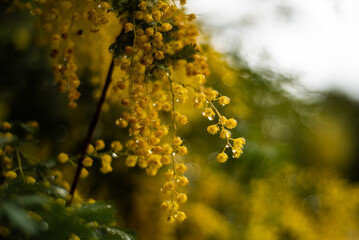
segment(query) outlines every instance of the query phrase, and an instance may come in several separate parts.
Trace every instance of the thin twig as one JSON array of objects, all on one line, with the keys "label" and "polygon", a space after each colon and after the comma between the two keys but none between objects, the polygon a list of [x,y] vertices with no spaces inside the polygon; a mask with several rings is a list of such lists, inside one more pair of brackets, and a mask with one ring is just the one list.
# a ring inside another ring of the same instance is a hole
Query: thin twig
[{"label": "thin twig", "polygon": [[111,82],[111,78],[114,68],[114,59],[112,59],[110,67],[107,76],[105,84],[103,89],[102,94],[97,106],[96,110],[89,127],[87,135],[84,141],[84,143],[79,160],[77,167],[76,173],[70,190],[71,198],[69,202],[70,205],[72,201],[75,191],[77,187],[81,172],[84,166],[83,164],[83,160],[86,156],[88,147],[90,143],[96,127],[99,120],[102,108],[103,105]]}]

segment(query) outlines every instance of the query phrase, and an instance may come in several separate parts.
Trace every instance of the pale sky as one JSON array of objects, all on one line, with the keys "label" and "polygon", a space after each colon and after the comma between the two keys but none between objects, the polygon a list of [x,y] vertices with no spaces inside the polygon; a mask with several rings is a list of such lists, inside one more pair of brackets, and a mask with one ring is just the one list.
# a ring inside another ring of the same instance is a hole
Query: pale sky
[{"label": "pale sky", "polygon": [[359,100],[359,0],[218,0],[188,0],[189,11],[196,13],[200,21],[216,30],[211,35],[215,46],[221,51],[226,51],[234,45],[240,46],[240,53],[250,65],[271,67],[281,72],[292,74],[306,87],[311,90],[333,89],[340,89]]}]

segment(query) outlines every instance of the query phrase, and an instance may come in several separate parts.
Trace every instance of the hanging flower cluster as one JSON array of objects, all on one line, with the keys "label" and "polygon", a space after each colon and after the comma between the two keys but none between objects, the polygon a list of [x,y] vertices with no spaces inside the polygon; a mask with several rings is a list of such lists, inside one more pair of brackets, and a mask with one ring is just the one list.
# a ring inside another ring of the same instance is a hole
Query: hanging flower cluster
[{"label": "hanging flower cluster", "polygon": [[[74,55],[74,38],[83,36],[83,31],[98,32],[101,26],[109,22],[109,14],[116,13],[121,25],[121,32],[109,49],[113,56],[109,74],[114,71],[121,74],[113,75],[109,96],[123,106],[123,111],[116,121],[118,127],[127,128],[130,137],[123,145],[118,141],[111,143],[111,153],[102,152],[106,144],[100,139],[87,147],[87,156],[81,160],[79,173],[85,178],[88,174],[86,168],[91,167],[94,156],[101,159],[101,172],[108,173],[112,171],[112,157],[120,155],[125,157],[125,165],[132,167],[137,166],[144,169],[148,175],[155,176],[161,167],[168,165],[170,169],[165,173],[166,181],[160,189],[166,195],[162,207],[168,214],[168,220],[180,222],[186,219],[186,215],[179,207],[188,200],[182,188],[190,182],[184,175],[186,168],[183,157],[188,151],[186,146],[177,133],[177,125],[186,125],[189,121],[188,117],[178,110],[180,104],[186,104],[192,95],[194,108],[202,111],[202,115],[211,120],[218,118],[218,123],[207,127],[209,134],[217,134],[226,141],[226,146],[217,157],[218,162],[224,163],[228,158],[225,149],[231,146],[234,158],[240,157],[245,142],[243,138],[232,139],[230,130],[237,126],[236,120],[222,115],[215,106],[215,102],[222,106],[229,103],[231,99],[204,85],[209,74],[209,68],[196,39],[199,33],[194,22],[195,14],[184,14],[183,5],[187,2],[182,0],[177,3],[173,0],[116,0],[111,3],[88,0],[83,2],[79,1],[40,1],[35,4],[41,6],[38,11],[32,4],[26,6],[48,22],[44,27],[50,37],[51,56],[54,60],[55,79],[61,92],[68,92],[70,108],[75,108],[80,94],[77,89],[81,82],[76,73],[77,68]],[[59,162],[67,162],[69,158],[62,152],[58,157]],[[173,121],[169,122],[165,120],[169,117]],[[76,28],[73,27],[76,21]]]},{"label": "hanging flower cluster", "polygon": [[[115,57],[115,63],[124,73],[114,86],[115,90],[119,96],[119,102],[126,108],[116,123],[119,127],[129,128],[130,138],[126,143],[129,153],[125,163],[130,167],[138,166],[145,169],[148,175],[154,176],[163,165],[172,165],[166,173],[166,181],[161,190],[167,198],[162,204],[162,208],[169,213],[168,220],[181,222],[186,218],[186,214],[180,210],[180,204],[187,202],[187,195],[181,191],[190,181],[183,175],[187,169],[182,157],[187,153],[187,149],[183,142],[177,134],[177,124],[183,125],[188,123],[188,117],[179,112],[177,105],[186,103],[189,97],[189,91],[195,91],[194,108],[203,109],[203,115],[211,119],[217,115],[219,119],[219,124],[210,126],[208,131],[213,135],[220,130],[220,137],[227,140],[227,144],[231,146],[235,157],[239,157],[242,152],[244,140],[238,145],[239,140],[232,139],[229,130],[235,128],[237,124],[236,120],[224,118],[214,106],[212,101],[217,101],[221,105],[229,104],[229,98],[224,96],[218,97],[219,93],[204,86],[206,78],[209,74],[206,58],[200,54],[200,50],[196,38],[198,34],[197,28],[193,21],[196,18],[194,14],[187,15],[178,7],[174,1],[128,1],[128,5],[122,5],[121,11],[126,12],[119,18],[124,26],[123,31],[118,37],[116,41],[110,48]],[[171,113],[172,122],[170,126],[161,120],[162,111]],[[225,162],[228,157],[224,151],[217,156],[218,162]],[[186,76],[182,78],[176,77],[174,73],[184,71]],[[163,139],[171,132],[172,125],[172,141],[168,142]],[[181,5],[185,5],[185,1],[180,1]],[[228,142],[233,140],[233,146]]]},{"label": "hanging flower cluster", "polygon": [[109,22],[109,13],[110,5],[105,1],[90,0],[82,1],[43,0],[35,1],[26,1],[24,2],[15,0],[12,6],[14,8],[27,9],[33,15],[40,16],[39,27],[43,33],[40,41],[47,43],[50,47],[50,52],[49,54],[52,59],[52,63],[55,81],[58,86],[59,93],[68,93],[69,107],[73,109],[77,107],[76,101],[80,98],[80,93],[78,89],[80,82],[77,72],[78,68],[75,55],[76,46],[83,36],[92,33],[96,33],[100,31],[101,27]]}]

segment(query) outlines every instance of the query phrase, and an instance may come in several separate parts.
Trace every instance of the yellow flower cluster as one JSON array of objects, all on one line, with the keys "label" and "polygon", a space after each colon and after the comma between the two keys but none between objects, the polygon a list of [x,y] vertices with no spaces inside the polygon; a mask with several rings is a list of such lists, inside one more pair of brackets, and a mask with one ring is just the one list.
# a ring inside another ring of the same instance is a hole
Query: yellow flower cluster
[{"label": "yellow flower cluster", "polygon": [[[220,119],[218,124],[209,128],[210,133],[220,132],[220,138],[234,141],[228,129],[236,128],[237,122],[233,119],[228,119],[221,115],[211,102],[216,100],[222,106],[229,103],[229,98],[224,96],[218,97],[219,92],[204,87],[209,71],[206,58],[201,55],[196,39],[198,32],[196,25],[192,22],[195,18],[194,14],[187,15],[172,1],[158,0],[160,1],[140,1],[132,14],[121,15],[120,19],[124,29],[110,49],[115,56],[115,67],[120,68],[122,72],[121,77],[112,84],[112,93],[117,93],[115,98],[126,109],[116,121],[116,125],[129,130],[130,139],[125,143],[127,156],[125,162],[128,167],[138,166],[146,169],[147,175],[154,176],[162,166],[167,165],[173,166],[166,173],[166,182],[160,190],[167,196],[161,207],[169,212],[169,221],[183,221],[186,217],[185,213],[179,210],[179,205],[187,201],[187,195],[179,191],[179,187],[187,185],[189,181],[184,175],[185,167],[180,156],[187,154],[187,149],[177,135],[177,124],[184,125],[188,123],[188,117],[177,110],[176,105],[186,103],[189,97],[189,89],[194,90],[196,94],[194,107],[200,109],[205,108],[202,114],[211,119],[217,115]],[[163,123],[161,117],[167,112],[171,113],[173,121],[171,125]],[[238,158],[242,151],[243,143],[240,148],[237,144],[233,149],[234,156]],[[164,137],[173,131],[173,141],[169,143],[164,142]],[[176,77],[176,72],[184,72],[186,76],[182,79]],[[228,159],[221,157],[221,163]],[[186,1],[181,1],[182,6]]]},{"label": "yellow flower cluster", "polygon": [[40,42],[47,43],[51,49],[49,54],[52,60],[54,76],[60,92],[68,93],[69,105],[70,108],[76,108],[76,102],[79,98],[81,94],[78,90],[80,84],[80,80],[77,74],[78,67],[75,58],[76,50],[76,43],[85,35],[89,32],[96,33],[100,30],[102,25],[109,23],[109,12],[110,6],[106,1],[89,0],[84,1],[54,0],[50,1],[44,0],[37,1],[25,1],[25,4],[15,0],[12,7],[23,9],[27,9],[33,15],[39,16],[41,25],[40,28],[43,33],[44,38],[39,40]]},{"label": "yellow flower cluster", "polygon": [[222,96],[217,98],[218,92],[216,91],[205,89],[197,90],[198,93],[194,100],[194,105],[198,108],[202,108],[205,103],[206,107],[202,113],[202,115],[212,121],[217,116],[219,121],[215,124],[207,126],[207,132],[213,135],[219,133],[219,138],[226,140],[226,144],[222,152],[217,155],[217,161],[221,163],[227,162],[228,156],[225,152],[226,148],[231,148],[233,153],[232,158],[239,158],[243,152],[243,147],[245,143],[245,138],[231,138],[231,133],[229,130],[233,129],[237,127],[237,121],[233,118],[228,119],[220,113],[213,103],[213,101],[217,101],[222,106],[229,104],[230,100],[227,96]]},{"label": "yellow flower cluster", "polygon": [[[112,7],[107,3],[94,0],[81,1],[36,1],[37,13],[41,18],[48,36],[54,65],[55,78],[61,92],[67,92],[71,109],[75,107],[80,94],[77,89],[80,83],[77,73],[76,59],[78,42],[86,32],[98,32],[101,26],[109,22],[111,11],[117,11],[122,30],[110,48],[114,60],[112,82],[109,92],[110,98],[120,104],[123,109],[121,116],[116,121],[117,126],[128,129],[129,137],[123,145],[118,141],[112,142],[110,152],[101,139],[88,146],[87,154],[82,163],[85,168],[81,170],[81,177],[85,177],[89,174],[86,168],[92,167],[94,157],[100,159],[101,163],[100,171],[104,173],[112,172],[112,158],[118,156],[119,152],[125,156],[125,166],[144,168],[148,175],[153,176],[165,165],[169,165],[171,170],[167,171],[166,182],[161,189],[167,197],[163,207],[169,211],[169,220],[184,221],[186,214],[179,210],[179,205],[187,201],[187,195],[178,190],[190,181],[183,175],[185,168],[182,156],[189,152],[177,134],[177,124],[184,125],[189,122],[188,117],[177,109],[177,104],[185,104],[189,97],[189,90],[195,90],[194,108],[203,109],[203,115],[212,120],[217,116],[219,120],[218,124],[207,127],[211,134],[219,133],[221,138],[227,140],[227,145],[231,145],[235,158],[241,154],[244,142],[240,145],[235,144],[228,129],[234,129],[237,124],[236,120],[223,117],[214,106],[212,102],[216,101],[223,106],[230,102],[229,97],[219,96],[217,91],[204,87],[209,70],[206,58],[200,53],[201,49],[197,43],[198,30],[193,20],[197,17],[193,14],[185,14],[182,7],[187,1],[181,0],[179,8],[175,1],[159,0],[147,0],[129,1],[121,6],[119,11]],[[63,153],[58,156],[58,160],[64,164],[70,159]],[[228,158],[223,151],[218,157],[220,162],[225,162]],[[31,11],[36,7],[31,3],[26,7]],[[173,123],[165,122],[169,115]],[[170,138],[166,136],[170,133],[174,135]],[[177,73],[181,73],[183,77],[178,77]],[[112,34],[117,29],[111,29]],[[229,142],[233,140],[233,147]],[[92,76],[91,81],[96,78]]]}]

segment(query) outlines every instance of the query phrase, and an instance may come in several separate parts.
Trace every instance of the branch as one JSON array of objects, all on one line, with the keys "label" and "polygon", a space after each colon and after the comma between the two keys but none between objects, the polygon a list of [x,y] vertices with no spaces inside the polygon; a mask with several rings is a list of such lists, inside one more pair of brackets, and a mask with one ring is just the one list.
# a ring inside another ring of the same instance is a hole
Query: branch
[{"label": "branch", "polygon": [[83,168],[84,167],[82,162],[85,157],[87,153],[87,150],[93,136],[96,127],[99,120],[102,108],[103,105],[111,82],[111,78],[114,68],[114,59],[112,59],[110,67],[107,76],[105,84],[103,89],[102,94],[97,106],[96,110],[89,127],[87,135],[84,141],[84,143],[79,160],[75,176],[70,190],[71,198],[69,202],[70,205],[72,201],[75,191],[77,187],[81,172]]}]

